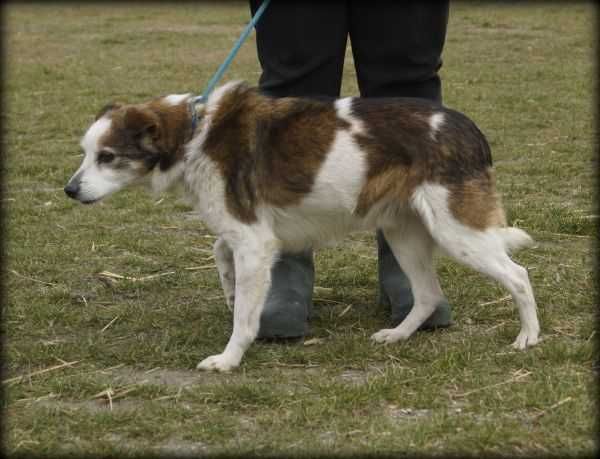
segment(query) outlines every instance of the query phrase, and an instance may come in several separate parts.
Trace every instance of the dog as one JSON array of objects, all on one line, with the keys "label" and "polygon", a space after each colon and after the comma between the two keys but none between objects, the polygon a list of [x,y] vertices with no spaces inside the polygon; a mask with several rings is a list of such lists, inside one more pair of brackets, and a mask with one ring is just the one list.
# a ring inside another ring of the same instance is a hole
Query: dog
[{"label": "dog", "polygon": [[93,203],[131,184],[145,182],[158,192],[182,182],[184,195],[191,200],[202,222],[217,235],[214,254],[226,302],[234,311],[233,332],[223,352],[200,361],[197,369],[227,371],[237,367],[257,334],[261,312],[270,284],[270,272],[279,252],[296,252],[339,240],[352,231],[380,229],[411,284],[415,306],[396,328],[379,330],[371,339],[382,344],[408,339],[431,314],[443,296],[433,264],[433,251],[436,246],[458,261],[500,282],[511,294],[519,310],[521,329],[512,346],[521,350],[538,343],[540,330],[534,296],[526,269],[511,260],[509,253],[532,243],[531,237],[521,229],[507,226],[504,210],[496,192],[489,144],[474,123],[463,114],[427,100],[407,98],[272,98],[243,82],[230,82],[216,89],[205,103],[195,105],[191,94],[172,95],[135,105],[106,105],[80,141],[85,159],[65,188],[66,195],[83,203]]}]

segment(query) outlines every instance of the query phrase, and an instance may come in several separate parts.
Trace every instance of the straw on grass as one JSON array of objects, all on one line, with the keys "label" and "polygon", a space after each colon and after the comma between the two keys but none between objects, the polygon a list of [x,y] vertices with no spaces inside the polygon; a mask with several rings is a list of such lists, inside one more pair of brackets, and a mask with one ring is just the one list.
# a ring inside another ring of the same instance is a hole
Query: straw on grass
[{"label": "straw on grass", "polygon": [[72,366],[80,362],[80,360],[69,362],[62,361],[62,363],[58,365],[55,365],[51,367],[29,373],[25,375],[18,376],[4,380],[3,379],[3,384],[9,384],[15,382],[20,382],[24,379],[29,379],[33,376],[35,376],[68,367]]},{"label": "straw on grass", "polygon": [[55,286],[59,284],[44,281],[31,277],[24,275],[21,274],[14,270],[9,270],[9,272],[10,272],[18,277],[35,282],[50,286]]},{"label": "straw on grass", "polygon": [[479,306],[486,306],[501,303],[509,300],[513,297],[511,295],[507,295],[505,296],[495,300],[482,303],[479,304]]},{"label": "straw on grass", "polygon": [[514,376],[505,381],[471,390],[460,394],[455,394],[454,397],[462,398],[485,390],[503,385],[517,382],[523,378],[528,376],[532,374],[532,373],[526,370],[518,370],[514,375]]},{"label": "straw on grass", "polygon": [[186,267],[183,269],[190,271],[204,270],[216,268],[216,265],[214,264],[210,264],[208,265],[194,266],[190,267]]},{"label": "straw on grass", "polygon": [[171,271],[167,272],[154,274],[140,277],[125,276],[107,271],[103,271],[98,274],[99,276],[113,280],[126,280],[134,282],[143,281],[149,280],[164,276],[175,274],[175,271]]},{"label": "straw on grass", "polygon": [[572,397],[569,396],[555,403],[549,407],[534,415],[532,420],[537,420],[548,413],[550,411],[560,406],[573,400]]}]

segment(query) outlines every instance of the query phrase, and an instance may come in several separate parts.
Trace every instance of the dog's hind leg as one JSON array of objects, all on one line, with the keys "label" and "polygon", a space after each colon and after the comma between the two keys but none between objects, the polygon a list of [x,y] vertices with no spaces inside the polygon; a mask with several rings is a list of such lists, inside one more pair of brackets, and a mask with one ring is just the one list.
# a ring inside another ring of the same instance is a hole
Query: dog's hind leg
[{"label": "dog's hind leg", "polygon": [[223,238],[218,238],[214,244],[213,249],[214,257],[225,298],[228,307],[231,311],[234,307],[235,291],[235,267],[233,253]]},{"label": "dog's hind leg", "polygon": [[409,279],[414,298],[414,305],[407,317],[396,327],[392,329],[383,329],[373,335],[372,339],[378,342],[390,343],[409,338],[434,311],[436,307],[444,298],[433,264],[433,252],[434,244],[427,230],[416,216],[410,215],[403,220],[401,226],[384,229],[384,235],[394,254],[400,266]]},{"label": "dog's hind leg", "polygon": [[494,279],[504,286],[511,294],[518,308],[521,325],[521,330],[513,344],[514,348],[522,350],[538,343],[540,328],[537,315],[535,299],[528,275],[527,270],[510,259],[502,243],[492,230],[487,234],[476,234],[477,230],[462,228],[460,236],[452,234],[452,229],[447,228],[434,236],[439,245],[450,255],[458,261]]},{"label": "dog's hind leg", "polygon": [[235,296],[233,332],[224,351],[220,354],[208,357],[197,365],[198,369],[209,370],[228,371],[238,366],[245,352],[257,336],[258,332],[261,314],[271,281],[271,269],[278,251],[278,245],[273,238],[255,234],[246,234],[242,241],[233,245],[233,254],[235,269]]},{"label": "dog's hind leg", "polygon": [[517,228],[499,227],[490,227],[483,230],[475,229],[463,224],[455,218],[447,207],[447,189],[438,185],[425,185],[413,197],[413,205],[422,218],[437,245],[458,261],[496,280],[509,290],[518,308],[521,324],[521,330],[512,346],[520,350],[538,343],[540,328],[537,315],[536,304],[527,270],[510,259],[508,252],[531,243],[531,238],[523,231]]}]

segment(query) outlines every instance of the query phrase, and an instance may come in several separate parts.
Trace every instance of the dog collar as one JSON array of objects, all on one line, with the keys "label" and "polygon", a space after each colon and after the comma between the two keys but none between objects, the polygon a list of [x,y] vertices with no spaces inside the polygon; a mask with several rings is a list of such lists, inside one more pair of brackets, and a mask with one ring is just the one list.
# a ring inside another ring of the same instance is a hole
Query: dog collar
[{"label": "dog collar", "polygon": [[198,115],[198,110],[196,110],[196,106],[198,105],[199,99],[195,97],[189,102],[190,113],[192,120],[192,135],[196,132],[196,128],[198,125],[199,118]]},{"label": "dog collar", "polygon": [[192,136],[195,131],[199,121],[198,112],[196,108],[198,104],[203,103],[201,104],[206,104],[206,97],[203,95],[199,95],[201,96],[194,97],[190,100],[189,105],[189,109],[191,117],[191,124]]}]

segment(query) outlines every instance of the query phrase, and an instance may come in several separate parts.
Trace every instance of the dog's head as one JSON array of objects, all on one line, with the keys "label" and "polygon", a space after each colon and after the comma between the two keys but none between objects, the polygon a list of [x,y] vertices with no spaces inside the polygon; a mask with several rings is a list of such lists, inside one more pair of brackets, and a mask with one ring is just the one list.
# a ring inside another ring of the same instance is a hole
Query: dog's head
[{"label": "dog's head", "polygon": [[131,184],[143,181],[149,177],[153,188],[166,188],[164,182],[167,176],[170,183],[182,168],[184,147],[185,143],[190,140],[192,133],[189,105],[189,97],[186,95],[161,98],[145,104],[135,105],[109,104],[102,109],[83,137],[80,143],[84,156],[82,164],[69,181],[64,190],[68,196],[83,203],[93,203]]}]

